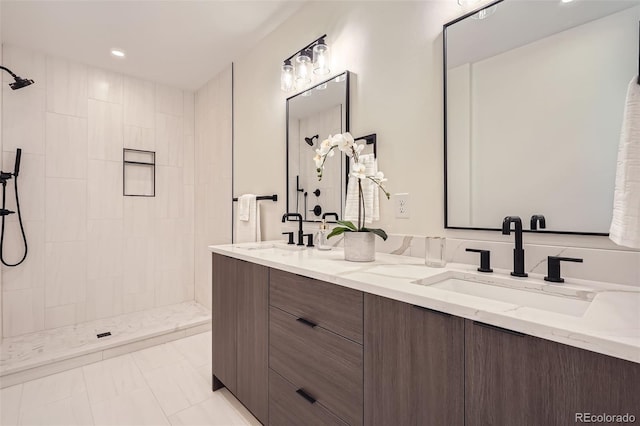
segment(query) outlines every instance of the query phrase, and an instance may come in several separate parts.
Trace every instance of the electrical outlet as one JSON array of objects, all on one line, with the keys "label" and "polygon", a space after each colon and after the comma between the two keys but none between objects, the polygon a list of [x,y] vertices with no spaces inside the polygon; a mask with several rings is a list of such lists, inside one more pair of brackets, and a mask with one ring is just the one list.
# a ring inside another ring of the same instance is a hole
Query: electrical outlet
[{"label": "electrical outlet", "polygon": [[398,193],[394,194],[395,204],[396,218],[409,218],[410,216],[409,193]]}]

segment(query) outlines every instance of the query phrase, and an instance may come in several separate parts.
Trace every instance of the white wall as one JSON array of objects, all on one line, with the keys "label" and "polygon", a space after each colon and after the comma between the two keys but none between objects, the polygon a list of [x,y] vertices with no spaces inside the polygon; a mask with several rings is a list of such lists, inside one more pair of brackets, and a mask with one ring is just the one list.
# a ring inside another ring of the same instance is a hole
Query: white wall
[{"label": "white wall", "polygon": [[[393,201],[381,200],[381,221],[377,224],[390,233],[445,236],[467,241],[472,240],[481,245],[483,241],[511,242],[513,237],[487,231],[443,230],[443,222],[442,25],[464,13],[454,0],[423,2],[310,2],[256,46],[251,52],[236,62],[234,172],[236,193],[285,194],[285,100],[288,95],[279,90],[279,70],[282,60],[321,34],[328,34],[327,41],[333,50],[333,73],[348,69],[355,73],[351,93],[351,127],[353,135],[362,135],[374,132],[378,133],[380,169],[390,178],[387,186],[392,193],[409,192],[411,206],[410,219],[394,219]],[[620,248],[605,237],[527,234],[524,242],[550,246],[599,248],[608,265],[624,264],[624,270],[638,271],[638,256],[618,252]],[[280,239],[281,225],[280,218],[285,209],[285,201],[282,197],[278,203],[265,203],[263,207],[263,230],[265,239]]]},{"label": "white wall", "polygon": [[381,227],[389,232],[404,233],[432,233],[442,227],[442,71],[442,25],[461,11],[455,2],[436,2],[310,2],[256,46],[251,52],[236,62],[235,119],[235,184],[237,193],[249,192],[259,194],[280,193],[281,201],[264,205],[265,226],[264,235],[267,239],[280,238],[281,226],[280,218],[285,209],[285,98],[291,95],[281,92],[279,86],[279,71],[282,60],[325,32],[333,55],[333,74],[347,69],[355,73],[351,90],[351,131],[356,137],[375,132],[378,136],[379,167],[389,177],[388,188],[392,193],[409,192],[411,199],[411,219],[394,219],[393,202],[381,200]]},{"label": "white wall", "polygon": [[[194,299],[193,257],[194,177],[194,95],[183,91],[11,46],[4,46],[3,63],[20,75],[34,79],[36,84],[14,92],[3,84],[3,169],[12,168],[16,148],[21,147],[23,151],[19,188],[24,221],[29,247],[29,255],[25,263],[15,268],[3,268],[4,336],[11,336]],[[122,147],[156,151],[156,198],[122,197]],[[16,218],[8,220],[6,252],[10,261],[22,253]],[[9,208],[15,210],[12,191],[8,191]]]},{"label": "white wall", "polygon": [[211,309],[211,254],[207,249],[207,245],[231,243],[232,197],[239,194],[232,194],[232,67],[230,66],[212,79],[195,94],[196,127],[195,152],[195,244],[194,248],[195,264],[195,300]]}]

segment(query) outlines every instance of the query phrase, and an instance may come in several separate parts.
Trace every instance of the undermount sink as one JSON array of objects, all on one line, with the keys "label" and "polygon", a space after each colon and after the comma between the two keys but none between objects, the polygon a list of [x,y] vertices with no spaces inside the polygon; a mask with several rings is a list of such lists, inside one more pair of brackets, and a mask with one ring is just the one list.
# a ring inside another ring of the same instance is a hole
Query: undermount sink
[{"label": "undermount sink", "polygon": [[490,277],[470,276],[466,274],[452,272],[438,281],[435,276],[412,282],[449,292],[522,306],[550,312],[579,317],[583,316],[593,300],[595,293],[586,291],[519,280],[512,279],[505,277]]}]

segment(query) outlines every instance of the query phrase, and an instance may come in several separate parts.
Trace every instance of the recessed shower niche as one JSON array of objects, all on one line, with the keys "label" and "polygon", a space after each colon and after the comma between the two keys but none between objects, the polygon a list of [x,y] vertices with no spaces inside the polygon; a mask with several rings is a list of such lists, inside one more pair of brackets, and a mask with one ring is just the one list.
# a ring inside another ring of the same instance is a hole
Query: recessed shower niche
[{"label": "recessed shower niche", "polygon": [[131,196],[155,197],[155,152],[123,148],[123,196]]}]

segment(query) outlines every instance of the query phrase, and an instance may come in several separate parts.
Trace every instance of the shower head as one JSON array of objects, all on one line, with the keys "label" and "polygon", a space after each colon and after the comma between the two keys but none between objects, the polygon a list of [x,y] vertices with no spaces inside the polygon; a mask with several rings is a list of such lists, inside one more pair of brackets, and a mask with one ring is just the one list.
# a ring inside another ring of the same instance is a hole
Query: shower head
[{"label": "shower head", "polygon": [[12,88],[10,89],[16,90],[30,85],[34,83],[34,80],[22,78],[18,76],[6,67],[0,66],[0,69],[2,69],[6,71],[14,78],[15,82],[11,83],[8,85]]},{"label": "shower head", "polygon": [[16,77],[14,83],[8,83],[11,88],[11,89],[16,90],[30,85],[34,83],[34,80],[30,79],[25,79],[18,77]]},{"label": "shower head", "polygon": [[306,143],[310,146],[313,146],[314,144],[314,139],[319,137],[319,135],[315,135],[311,137],[306,137],[304,138]]}]

